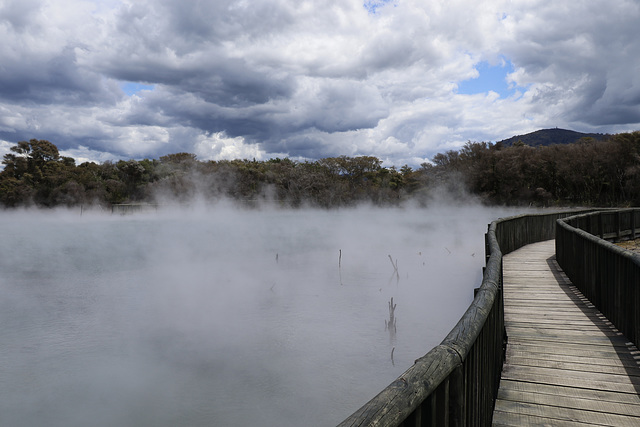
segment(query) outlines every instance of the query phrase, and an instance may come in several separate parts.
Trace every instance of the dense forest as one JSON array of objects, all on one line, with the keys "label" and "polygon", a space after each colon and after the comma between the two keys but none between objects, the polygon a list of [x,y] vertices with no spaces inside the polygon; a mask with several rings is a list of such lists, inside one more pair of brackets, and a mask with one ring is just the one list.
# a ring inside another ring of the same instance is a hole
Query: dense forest
[{"label": "dense forest", "polygon": [[410,200],[425,204],[436,194],[444,192],[453,197],[476,196],[488,204],[552,206],[624,206],[640,204],[640,132],[610,135],[602,139],[584,138],[576,143],[531,147],[520,141],[508,147],[501,143],[469,142],[462,148],[439,154],[416,170],[406,165],[399,168],[382,166],[382,161],[372,156],[347,157],[343,156],[303,162],[277,158],[265,161],[245,160],[200,161],[191,153],[178,153],[151,159],[98,163],[88,162],[77,165],[73,158],[60,156],[57,146],[48,141],[34,139],[17,143],[3,159],[4,169],[0,174],[0,204],[6,208],[29,206],[47,207],[89,205],[105,207],[123,203],[187,203],[196,199],[217,200],[228,198],[248,205],[265,201],[291,206],[339,207],[368,202],[378,205],[398,205]]}]

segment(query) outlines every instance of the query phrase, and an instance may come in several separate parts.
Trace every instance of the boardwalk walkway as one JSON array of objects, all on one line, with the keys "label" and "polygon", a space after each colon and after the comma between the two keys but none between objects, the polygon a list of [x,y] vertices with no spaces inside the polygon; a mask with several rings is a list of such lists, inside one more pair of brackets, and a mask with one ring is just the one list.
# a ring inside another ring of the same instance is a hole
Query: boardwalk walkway
[{"label": "boardwalk walkway", "polygon": [[640,352],[596,309],[582,295],[556,265],[554,240],[526,246],[504,257],[505,322],[508,336],[507,354],[494,413],[493,426],[579,426],[592,425],[623,426],[640,426]]}]

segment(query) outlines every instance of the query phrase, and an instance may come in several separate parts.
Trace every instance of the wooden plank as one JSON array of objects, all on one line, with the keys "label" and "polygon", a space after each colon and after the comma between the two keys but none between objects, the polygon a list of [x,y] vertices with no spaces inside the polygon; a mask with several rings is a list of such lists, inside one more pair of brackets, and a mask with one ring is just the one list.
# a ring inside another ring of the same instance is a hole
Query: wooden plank
[{"label": "wooden plank", "polygon": [[543,319],[521,319],[514,317],[510,322],[511,325],[515,327],[524,327],[532,325],[547,328],[560,329],[564,329],[567,327],[573,327],[582,330],[601,330],[605,328],[611,331],[618,331],[613,324],[606,324],[601,326],[595,325],[592,321],[585,319],[566,320],[560,323],[552,319],[545,318]]},{"label": "wooden plank", "polygon": [[574,310],[557,311],[553,311],[534,305],[529,306],[521,305],[517,306],[511,304],[505,308],[505,313],[517,313],[525,318],[534,319],[541,316],[546,317],[559,318],[572,318],[598,320],[604,320],[598,313],[592,313]]},{"label": "wooden plank", "polygon": [[511,412],[538,417],[548,418],[555,421],[549,425],[555,425],[556,420],[578,422],[604,426],[623,427],[629,426],[636,427],[640,424],[640,418],[636,417],[623,415],[562,407],[532,404],[523,402],[514,402],[506,400],[498,400],[496,403],[496,410],[503,412]]},{"label": "wooden plank", "polygon": [[530,310],[523,309],[505,309],[505,320],[515,321],[540,324],[544,322],[550,321],[562,323],[567,322],[587,322],[593,326],[613,326],[612,324],[605,322],[600,323],[600,325],[594,323],[594,321],[602,320],[596,317],[591,317],[576,313],[566,313],[562,314],[556,313],[547,313],[536,311],[532,313]]},{"label": "wooden plank", "polygon": [[578,330],[584,329],[586,331],[596,331],[603,330],[611,332],[620,332],[612,324],[594,325],[594,323],[588,319],[572,319],[570,318],[556,319],[548,317],[536,319],[526,318],[520,319],[513,315],[509,322],[512,323],[514,327],[521,327],[521,328],[533,326],[548,329],[558,329],[562,330],[568,328]]},{"label": "wooden plank", "polygon": [[[602,314],[592,308],[586,306],[582,309],[580,309],[575,306],[575,301],[573,306],[567,303],[563,304],[555,303],[557,304],[549,305],[535,304],[536,301],[526,300],[528,301],[518,300],[512,300],[508,298],[503,299],[510,304],[504,308],[507,309],[521,309],[525,308],[530,310],[531,316],[535,313],[564,314],[570,314],[581,315],[593,318],[593,317],[604,318]],[[558,308],[560,306],[564,306],[562,311],[554,308]],[[504,291],[508,293],[508,289]]]},{"label": "wooden plank", "polygon": [[580,398],[561,396],[554,394],[548,394],[510,390],[505,388],[500,390],[497,398],[504,400],[527,403],[538,405],[552,406],[572,409],[631,416],[636,417],[640,417],[640,403],[631,403],[607,402],[592,398]]},{"label": "wooden plank", "polygon": [[[626,345],[619,343],[613,343],[605,341],[581,342],[577,340],[569,343],[569,339],[573,338],[568,336],[564,342],[562,339],[547,339],[529,336],[523,336],[513,335],[508,338],[509,345],[520,345],[532,347],[536,347],[535,351],[540,352],[544,351],[549,352],[554,352],[559,351],[563,354],[572,354],[567,351],[584,353],[589,352],[604,352],[614,355],[622,353],[627,353],[633,356],[637,355],[637,350],[632,350]],[[521,351],[526,347],[520,347]]]},{"label": "wooden plank", "polygon": [[544,417],[539,417],[528,415],[511,412],[503,412],[495,409],[493,419],[493,426],[500,427],[508,427],[512,426],[517,427],[527,426],[531,427],[536,426],[550,427],[548,426],[561,427],[581,427],[593,425],[599,425],[589,423],[573,421],[553,419]]},{"label": "wooden plank", "polygon": [[606,402],[615,402],[631,404],[640,404],[640,396],[635,394],[598,390],[593,390],[556,385],[552,385],[502,379],[500,385],[500,389],[512,390],[526,392],[553,395],[581,399],[594,399]]},{"label": "wooden plank", "polygon": [[[541,358],[532,358],[531,353],[528,357],[512,357],[507,361],[511,365],[515,365],[559,369],[569,371],[573,370],[578,371],[605,373],[628,376],[640,376],[640,372],[633,372],[638,369],[626,369],[624,365],[621,365],[585,363],[583,359],[569,361],[550,360]],[[638,368],[632,365],[628,368]],[[590,361],[594,359],[587,359]]]},{"label": "wooden plank", "polygon": [[554,352],[557,347],[565,346],[569,340],[574,340],[571,343],[572,348],[576,348],[580,351],[595,351],[611,349],[615,354],[629,349],[625,339],[613,342],[606,338],[600,339],[595,339],[598,337],[581,337],[572,335],[568,335],[564,337],[525,335],[514,334],[508,337],[511,344],[517,344],[522,342],[526,342],[539,347],[549,349]]},{"label": "wooden plank", "polygon": [[560,355],[572,355],[579,354],[584,357],[623,358],[630,360],[637,360],[637,355],[630,352],[626,354],[618,351],[613,347],[598,346],[595,350],[591,348],[585,350],[584,346],[579,346],[570,344],[560,345],[544,345],[527,342],[518,342],[514,339],[509,339],[508,346],[520,351],[532,353],[552,353]]},{"label": "wooden plank", "polygon": [[[569,300],[565,300],[561,301],[548,299],[532,299],[526,300],[505,298],[505,301],[509,302],[511,306],[515,306],[536,307],[538,310],[546,312],[551,312],[559,310],[566,310],[571,312],[597,315],[600,313],[577,309],[576,306],[576,302]],[[586,306],[587,309],[592,307]]]},{"label": "wooden plank", "polygon": [[541,340],[549,342],[558,341],[565,343],[568,339],[575,343],[580,343],[598,345],[609,345],[627,347],[631,344],[626,337],[618,333],[610,332],[607,333],[600,331],[588,334],[573,330],[567,330],[563,331],[558,329],[530,328],[512,328],[510,330],[510,337],[517,337],[521,339]]},{"label": "wooden plank", "polygon": [[546,329],[566,329],[574,331],[578,330],[593,331],[599,331],[618,332],[613,324],[609,322],[604,322],[597,318],[590,318],[585,316],[567,315],[541,315],[528,317],[524,311],[509,311],[509,315],[505,315],[505,321],[517,328],[536,327]]},{"label": "wooden plank", "polygon": [[520,288],[520,294],[510,293],[508,288],[504,288],[506,289],[505,299],[515,302],[525,303],[538,300],[545,300],[550,302],[554,302],[558,304],[576,303],[582,303],[586,304],[585,307],[573,306],[576,311],[586,308],[593,310],[589,303],[582,298],[575,295],[569,295],[561,293],[551,289],[546,289],[534,288],[528,289]]},{"label": "wooden plank", "polygon": [[578,381],[568,377],[550,376],[547,374],[541,374],[522,372],[503,373],[503,378],[507,380],[520,381],[558,386],[580,388],[592,390],[625,393],[636,395],[638,394],[637,388],[632,384],[625,384],[612,382],[594,381],[589,381],[585,379]]},{"label": "wooden plank", "polygon": [[538,353],[514,350],[509,345],[509,349],[507,352],[507,360],[515,360],[519,358],[529,358],[534,357],[538,360],[543,361],[555,361],[560,362],[583,363],[589,365],[600,365],[624,367],[634,368],[634,369],[639,367],[638,360],[630,357],[629,358],[619,357],[587,357],[582,354],[574,354],[566,355],[554,353]]},{"label": "wooden plank", "polygon": [[516,331],[509,337],[512,343],[519,341],[529,341],[533,344],[538,344],[544,346],[558,344],[563,345],[571,340],[572,344],[586,346],[600,346],[628,349],[634,344],[630,344],[625,337],[615,336],[593,335],[567,334],[562,336],[559,332],[553,333],[545,333],[541,331],[535,332],[528,332]]},{"label": "wooden plank", "polygon": [[[529,322],[533,321],[535,322],[537,318],[541,320],[548,319],[553,319],[561,322],[563,319],[570,320],[589,320],[593,323],[595,321],[597,322],[603,319],[597,315],[573,311],[557,311],[553,312],[548,310],[540,309],[539,307],[531,306],[530,307],[524,306],[511,306],[505,309],[505,315],[517,315],[520,320]],[[606,325],[607,323],[603,321],[602,325]]]},{"label": "wooden plank", "polygon": [[559,334],[565,333],[569,335],[598,336],[599,335],[603,336],[620,337],[624,335],[616,329],[612,327],[605,328],[605,327],[593,325],[593,323],[584,322],[579,325],[562,323],[545,323],[541,322],[535,323],[531,322],[527,323],[523,322],[516,322],[512,321],[510,327],[512,331],[516,332],[521,331],[523,335],[540,332],[540,333]]},{"label": "wooden plank", "polygon": [[596,315],[601,314],[596,311],[591,306],[587,305],[583,307],[576,307],[576,303],[585,304],[578,299],[572,300],[562,296],[563,300],[559,300],[560,297],[556,298],[553,298],[533,297],[526,299],[519,298],[517,299],[507,297],[503,299],[513,305],[532,306],[544,311],[552,311],[558,308],[563,308],[570,311],[579,313],[580,312]]},{"label": "wooden plank", "polygon": [[516,378],[520,375],[529,376],[560,376],[577,384],[581,379],[586,383],[612,383],[636,386],[640,387],[640,378],[623,375],[606,374],[595,372],[589,372],[573,370],[556,369],[543,367],[537,367],[518,365],[513,365],[508,363],[503,366],[503,374],[505,378]]},{"label": "wooden plank", "polygon": [[555,301],[561,298],[569,297],[573,301],[578,301],[583,302],[583,299],[575,295],[568,295],[561,291],[555,290],[551,288],[545,289],[536,288],[537,294],[532,293],[532,290],[526,290],[520,287],[520,290],[516,292],[509,291],[504,298],[505,300],[514,301],[536,301],[540,300],[551,301]]},{"label": "wooden plank", "polygon": [[560,292],[551,288],[545,289],[540,289],[539,287],[534,289],[526,289],[522,288],[517,292],[508,291],[505,296],[505,300],[514,301],[522,301],[522,302],[543,300],[550,301],[557,301],[568,298],[570,301],[577,302],[585,302],[584,299],[578,296],[564,293],[565,292]]},{"label": "wooden plank", "polygon": [[[549,320],[559,322],[588,322],[592,325],[594,325],[594,320],[601,320],[600,318],[593,316],[585,316],[584,314],[572,313],[566,313],[562,314],[558,313],[541,313],[537,311],[533,313],[529,310],[523,308],[519,309],[509,308],[505,308],[505,317],[512,317],[508,320],[515,320],[532,323],[543,322]],[[607,322],[602,322],[602,326],[612,326],[612,324]]]}]

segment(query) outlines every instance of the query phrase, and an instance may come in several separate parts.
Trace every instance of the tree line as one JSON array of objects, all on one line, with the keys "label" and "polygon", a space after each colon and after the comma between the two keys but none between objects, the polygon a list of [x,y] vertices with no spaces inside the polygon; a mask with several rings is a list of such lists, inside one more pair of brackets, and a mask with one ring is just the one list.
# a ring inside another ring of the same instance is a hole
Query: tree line
[{"label": "tree line", "polygon": [[383,206],[398,205],[408,200],[426,203],[439,191],[460,198],[473,194],[489,204],[550,206],[583,205],[614,206],[639,204],[640,200],[640,132],[613,135],[601,141],[586,138],[573,144],[532,147],[517,143],[509,147],[483,142],[469,142],[460,149],[438,154],[415,170],[406,165],[399,168],[382,166],[382,161],[373,156],[333,157],[312,161],[295,161],[290,159],[201,161],[192,153],[175,153],[155,159],[108,161],[101,164],[87,162],[77,165],[73,158],[61,156],[53,142],[35,139],[18,142],[3,159],[4,169],[0,174],[0,204],[5,207],[35,206],[44,207],[89,205],[106,206],[123,203],[186,203],[196,199],[217,200],[228,198],[250,204],[268,200],[286,206],[341,207],[367,202]]},{"label": "tree line", "polygon": [[576,143],[531,147],[519,142],[509,147],[493,144],[469,142],[460,150],[437,154],[433,159],[433,165],[427,166],[431,173],[444,179],[461,179],[471,192],[494,204],[525,204],[541,206],[617,206],[638,205],[640,201],[640,132],[611,135],[602,140],[583,138]]}]

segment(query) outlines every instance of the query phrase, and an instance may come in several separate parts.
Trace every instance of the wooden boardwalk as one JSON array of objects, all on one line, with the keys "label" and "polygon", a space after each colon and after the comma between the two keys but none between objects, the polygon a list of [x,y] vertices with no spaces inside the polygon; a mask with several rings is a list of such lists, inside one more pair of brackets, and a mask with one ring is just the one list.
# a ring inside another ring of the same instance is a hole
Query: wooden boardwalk
[{"label": "wooden boardwalk", "polygon": [[553,240],[526,246],[504,257],[504,279],[505,321],[508,337],[507,353],[493,419],[493,426],[583,426],[587,425],[626,426],[640,426],[640,353],[572,284],[555,262],[555,246]]}]

